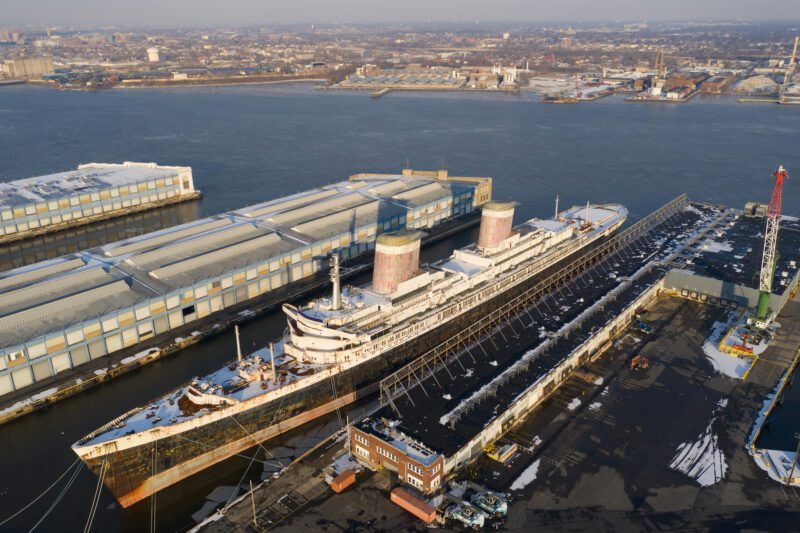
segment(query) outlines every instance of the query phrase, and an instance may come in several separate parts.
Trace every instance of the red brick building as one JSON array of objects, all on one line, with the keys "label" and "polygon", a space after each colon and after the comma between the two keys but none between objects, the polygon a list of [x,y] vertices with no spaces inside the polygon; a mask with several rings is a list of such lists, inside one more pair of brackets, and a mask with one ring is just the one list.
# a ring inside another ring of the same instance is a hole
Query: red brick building
[{"label": "red brick building", "polygon": [[426,494],[434,492],[441,486],[444,473],[444,457],[421,443],[413,439],[398,429],[399,422],[382,419],[376,420],[368,418],[351,426],[350,431],[350,452],[360,463],[373,470],[384,468],[396,472],[402,482]]}]

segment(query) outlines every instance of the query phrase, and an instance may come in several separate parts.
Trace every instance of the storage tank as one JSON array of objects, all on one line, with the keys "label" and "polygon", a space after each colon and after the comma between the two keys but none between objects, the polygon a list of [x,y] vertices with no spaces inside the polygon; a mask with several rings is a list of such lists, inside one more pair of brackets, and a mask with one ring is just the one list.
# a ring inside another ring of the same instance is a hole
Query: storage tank
[{"label": "storage tank", "polygon": [[516,203],[512,202],[499,202],[491,201],[483,205],[478,242],[478,246],[482,248],[496,248],[503,241],[510,236],[513,222],[513,217]]},{"label": "storage tank", "polygon": [[382,294],[391,294],[396,290],[399,284],[411,278],[419,270],[419,256],[422,233],[414,231],[400,231],[400,232],[380,234],[377,238],[376,242],[372,290]]}]

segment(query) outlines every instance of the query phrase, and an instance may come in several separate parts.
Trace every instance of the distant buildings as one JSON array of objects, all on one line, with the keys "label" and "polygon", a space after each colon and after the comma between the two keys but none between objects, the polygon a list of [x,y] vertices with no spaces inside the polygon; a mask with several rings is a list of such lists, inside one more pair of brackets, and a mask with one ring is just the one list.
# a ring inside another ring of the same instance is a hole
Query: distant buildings
[{"label": "distant buildings", "polygon": [[34,79],[39,78],[43,75],[50,74],[54,72],[53,58],[49,56],[43,57],[32,57],[12,59],[6,60],[2,66],[2,71],[5,77],[13,79]]},{"label": "distant buildings", "polygon": [[148,62],[155,63],[159,62],[160,58],[159,53],[159,48],[155,47],[151,47],[147,49]]},{"label": "distant buildings", "polygon": [[0,43],[17,43],[21,41],[22,37],[20,33],[14,31],[4,30],[0,30]]},{"label": "distant buildings", "polygon": [[648,29],[648,22],[639,22],[637,23],[631,23],[622,25],[625,32],[636,32]]}]

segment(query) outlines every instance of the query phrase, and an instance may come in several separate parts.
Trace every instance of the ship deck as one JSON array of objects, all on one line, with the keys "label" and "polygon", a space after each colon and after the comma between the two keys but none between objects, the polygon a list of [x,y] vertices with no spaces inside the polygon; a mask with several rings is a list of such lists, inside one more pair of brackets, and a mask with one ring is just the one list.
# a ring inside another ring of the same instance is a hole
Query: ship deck
[{"label": "ship deck", "polygon": [[[274,343],[276,371],[280,377],[278,383],[271,379],[271,371],[262,367],[270,363],[269,347],[259,349],[243,359],[241,365],[237,365],[233,362],[208,375],[197,378],[162,397],[139,409],[135,409],[80,441],[80,446],[90,446],[113,440],[117,438],[196,419],[212,412],[219,407],[200,407],[185,409],[181,407],[180,400],[187,392],[190,386],[196,390],[211,396],[230,399],[236,402],[243,402],[299,381],[305,377],[326,369],[332,365],[317,365],[297,362],[294,358],[283,353],[283,341]],[[257,377],[246,379],[239,375],[240,370],[260,374],[266,378]]]}]

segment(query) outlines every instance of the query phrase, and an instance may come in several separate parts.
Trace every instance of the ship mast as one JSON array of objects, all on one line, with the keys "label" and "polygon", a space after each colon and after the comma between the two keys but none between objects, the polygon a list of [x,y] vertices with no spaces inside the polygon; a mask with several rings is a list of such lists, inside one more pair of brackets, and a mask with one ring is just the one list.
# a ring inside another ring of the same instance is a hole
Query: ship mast
[{"label": "ship mast", "polygon": [[588,228],[590,226],[589,213],[590,202],[588,200],[586,205],[585,220],[585,226]]},{"label": "ship mast", "polygon": [[331,309],[335,311],[341,308],[340,274],[339,261],[340,259],[338,254],[334,253],[331,257],[331,266],[330,279],[333,285],[331,305]]},{"label": "ship mast", "polygon": [[235,337],[236,341],[237,359],[237,360],[240,364],[242,360],[242,356],[240,342],[239,328],[238,325],[235,325]]},{"label": "ship mast", "polygon": [[554,220],[559,220],[559,197],[557,194],[555,201],[555,213]]},{"label": "ship mast", "polygon": [[269,344],[270,359],[271,365],[272,381],[277,384],[277,376],[275,364],[274,351],[274,347],[273,343]]}]

